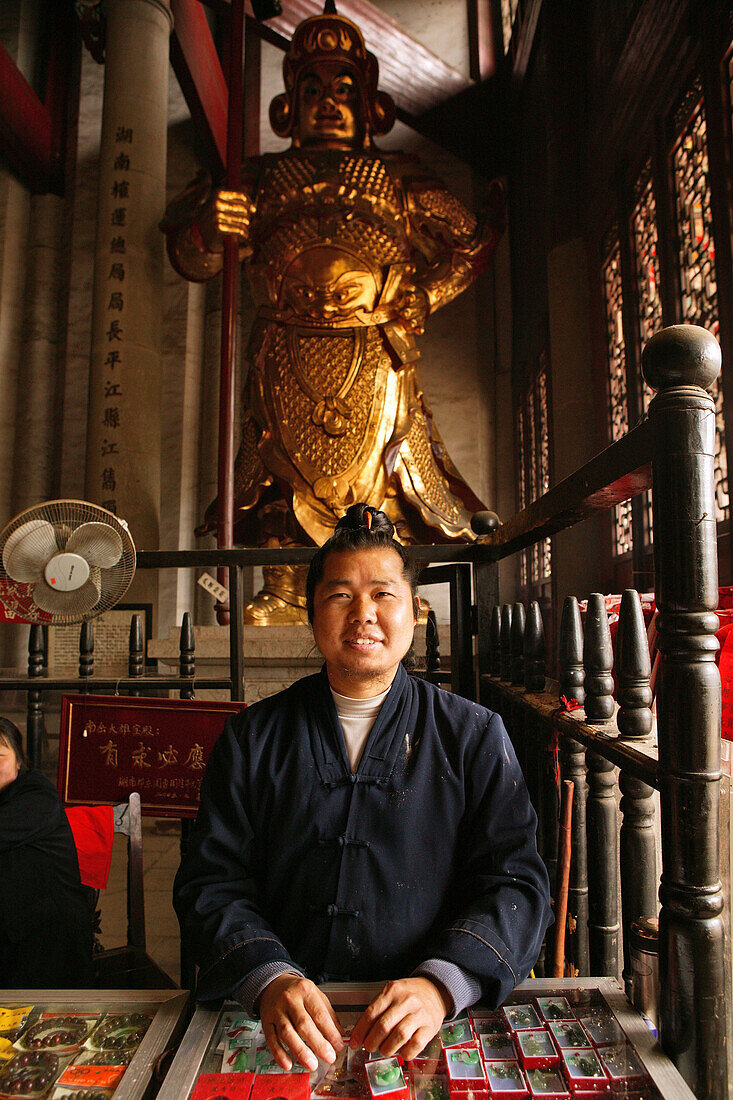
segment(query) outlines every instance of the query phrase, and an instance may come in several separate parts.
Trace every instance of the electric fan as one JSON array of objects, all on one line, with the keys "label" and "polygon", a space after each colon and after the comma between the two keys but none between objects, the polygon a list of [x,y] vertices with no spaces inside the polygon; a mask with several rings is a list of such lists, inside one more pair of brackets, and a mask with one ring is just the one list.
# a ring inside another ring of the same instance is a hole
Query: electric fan
[{"label": "electric fan", "polygon": [[135,547],[126,523],[107,510],[91,503],[74,500],[59,500],[42,503],[23,512],[12,520],[0,533],[0,600],[7,609],[27,621],[39,623],[72,624],[93,618],[112,608],[122,597],[129,587],[135,573]]}]

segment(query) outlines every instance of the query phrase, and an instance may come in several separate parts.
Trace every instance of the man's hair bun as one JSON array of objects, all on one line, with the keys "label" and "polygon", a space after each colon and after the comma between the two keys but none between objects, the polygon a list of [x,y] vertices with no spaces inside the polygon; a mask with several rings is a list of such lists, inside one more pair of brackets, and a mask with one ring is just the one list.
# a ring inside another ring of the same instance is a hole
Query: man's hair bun
[{"label": "man's hair bun", "polygon": [[323,575],[325,561],[329,554],[336,552],[370,550],[388,548],[394,551],[402,561],[403,574],[415,596],[418,569],[408,556],[403,545],[394,539],[395,529],[385,512],[365,503],[361,502],[352,505],[338,521],[333,534],[316,552],[311,561],[306,581],[306,604],[309,622],[313,622],[315,588]]},{"label": "man's hair bun", "polygon": [[367,504],[358,503],[351,506],[336,524],[335,530],[345,530],[356,531],[360,530],[369,531],[375,536],[385,536],[390,539],[394,538],[395,528],[385,513]]}]

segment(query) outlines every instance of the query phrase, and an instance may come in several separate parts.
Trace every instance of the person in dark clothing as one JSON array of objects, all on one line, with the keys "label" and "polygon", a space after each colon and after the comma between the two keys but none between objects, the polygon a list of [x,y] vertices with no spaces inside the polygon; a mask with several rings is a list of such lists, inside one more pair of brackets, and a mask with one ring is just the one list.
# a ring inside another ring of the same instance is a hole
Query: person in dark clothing
[{"label": "person in dark clothing", "polygon": [[80,880],[77,855],[71,830],[56,789],[43,773],[26,768],[19,729],[6,718],[0,718],[0,987],[7,989],[86,988],[93,984],[91,917]]},{"label": "person in dark clothing", "polygon": [[410,564],[385,514],[361,504],[352,506],[311,563],[306,590],[309,619],[325,664],[322,671],[230,718],[211,755],[201,790],[201,802],[189,849],[175,880],[174,901],[183,932],[200,966],[197,998],[206,1002],[233,995],[249,1010],[259,1009],[268,1046],[284,1070],[294,1058],[313,1069],[316,1056],[331,1062],[344,1044],[332,1008],[318,985],[326,981],[383,980],[387,983],[354,1027],[350,1045],[411,1058],[436,1034],[443,1021],[479,999],[496,1006],[531,970],[550,919],[548,878],[535,844],[536,818],[517,762],[499,715],[407,674],[401,663],[410,647],[419,605]]}]

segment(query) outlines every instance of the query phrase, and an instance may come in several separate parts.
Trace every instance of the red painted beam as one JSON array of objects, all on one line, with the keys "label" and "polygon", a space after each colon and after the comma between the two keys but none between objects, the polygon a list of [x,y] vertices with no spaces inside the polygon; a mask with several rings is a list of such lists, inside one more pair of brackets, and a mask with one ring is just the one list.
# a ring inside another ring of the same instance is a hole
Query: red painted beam
[{"label": "red painted beam", "polygon": [[47,190],[52,167],[52,129],[51,114],[39,99],[2,44],[0,42],[0,149],[10,168],[32,192],[39,193]]},{"label": "red painted beam", "polygon": [[227,135],[227,111],[228,95],[226,82],[204,10],[198,0],[171,0],[174,27],[171,42],[171,61],[198,132],[206,146],[213,175],[218,178],[222,175],[226,161]]}]

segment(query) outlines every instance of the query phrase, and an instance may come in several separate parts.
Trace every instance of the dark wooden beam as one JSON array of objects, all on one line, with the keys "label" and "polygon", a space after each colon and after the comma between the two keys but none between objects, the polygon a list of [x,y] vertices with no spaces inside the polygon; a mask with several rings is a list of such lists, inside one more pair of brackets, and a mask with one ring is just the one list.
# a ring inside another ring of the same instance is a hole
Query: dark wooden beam
[{"label": "dark wooden beam", "polygon": [[223,173],[226,156],[226,133],[228,92],[223,72],[203,7],[197,0],[171,0],[174,28],[171,40],[171,62],[198,132],[204,144],[213,176],[218,177]]},{"label": "dark wooden beam", "polygon": [[644,421],[620,440],[613,444],[490,534],[483,537],[480,544],[496,557],[503,558],[538,541],[629,498],[651,486],[652,439],[648,421]]}]

